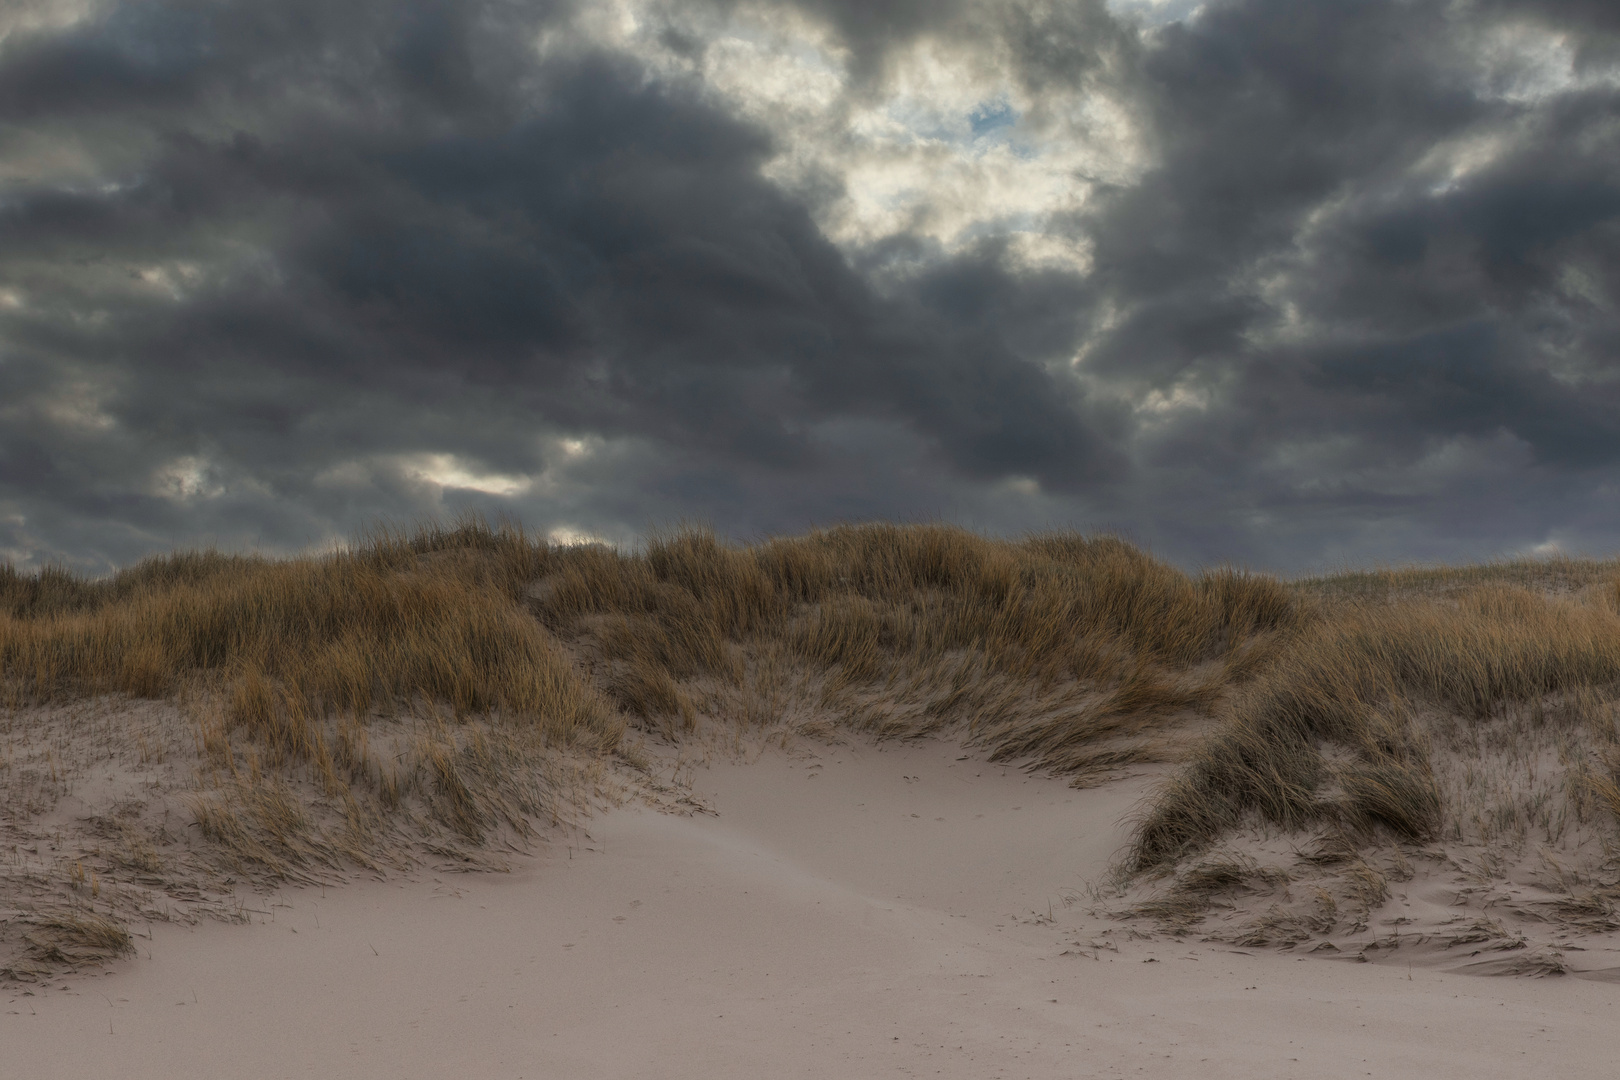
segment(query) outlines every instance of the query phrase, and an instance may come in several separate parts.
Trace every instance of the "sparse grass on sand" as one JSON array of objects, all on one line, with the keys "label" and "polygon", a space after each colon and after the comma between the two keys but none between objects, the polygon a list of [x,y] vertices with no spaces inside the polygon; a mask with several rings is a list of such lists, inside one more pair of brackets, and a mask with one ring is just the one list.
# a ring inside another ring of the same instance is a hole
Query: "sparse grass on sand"
[{"label": "sparse grass on sand", "polygon": [[[1356,879],[1367,908],[1377,897],[1364,849],[1445,838],[1489,851],[1521,850],[1531,837],[1607,853],[1620,807],[1620,738],[1612,689],[1620,680],[1620,595],[1615,564],[1561,562],[1345,575],[1290,584],[1225,568],[1189,576],[1116,539],[1057,533],[999,542],[946,526],[858,525],[733,547],[696,528],[653,537],[640,553],[538,542],[517,528],[474,520],[376,535],[336,554],[279,561],[195,551],[152,559],[102,581],[0,568],[0,824],[13,857],[0,877],[0,964],[19,977],[118,953],[119,920],[229,910],[233,883],[309,878],[433,859],[477,860],[605,792],[607,765],[640,763],[626,729],[677,742],[701,727],[867,733],[882,738],[951,734],[1005,759],[1094,783],[1144,760],[1180,761],[1142,814],[1128,870],[1176,878],[1147,914],[1187,927],[1218,890],[1279,882],[1277,870],[1214,850],[1241,829],[1309,830],[1328,838],[1341,884]],[[1325,891],[1311,914],[1273,915],[1275,926],[1322,926],[1340,902]],[[126,764],[139,782],[91,785],[107,761]]]}]

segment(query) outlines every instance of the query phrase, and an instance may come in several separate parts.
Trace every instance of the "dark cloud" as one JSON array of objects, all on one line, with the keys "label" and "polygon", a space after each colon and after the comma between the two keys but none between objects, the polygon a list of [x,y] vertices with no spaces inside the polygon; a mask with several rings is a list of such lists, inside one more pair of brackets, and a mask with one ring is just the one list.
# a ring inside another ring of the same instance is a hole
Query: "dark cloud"
[{"label": "dark cloud", "polygon": [[[70,126],[83,109],[123,115],[124,136],[148,144],[137,165],[92,187],[18,183],[7,194],[0,235],[28,307],[8,318],[5,369],[17,413],[33,411],[6,441],[7,496],[26,509],[48,499],[87,516],[120,513],[159,535],[202,517],[296,543],[322,515],[311,477],[353,458],[437,452],[496,473],[533,473],[546,465],[538,433],[655,440],[682,456],[769,463],[789,474],[815,467],[821,453],[806,431],[822,419],[867,415],[899,422],[936,447],[943,466],[990,478],[1011,470],[1070,485],[1106,466],[1108,454],[1076,412],[1081,396],[1011,345],[994,320],[954,317],[938,282],[909,299],[879,297],[797,206],[758,176],[771,137],[715,111],[691,87],[654,82],[632,61],[587,49],[541,64],[512,56],[516,11],[496,8],[421,8],[397,18],[365,9],[338,26],[318,7],[304,13],[145,5],[72,31],[7,43],[3,99],[18,124]],[[182,458],[255,476],[263,497],[180,507],[149,475]],[[101,394],[88,431],[57,422],[77,378]],[[73,502],[104,486],[123,490],[125,506]],[[22,270],[33,264],[56,279],[44,291]],[[62,491],[61,470],[78,465],[80,490]],[[318,46],[356,63],[309,63]],[[197,280],[175,278],[191,261]]]},{"label": "dark cloud", "polygon": [[[640,38],[590,32],[593,6],[472,0],[431,3],[109,3],[94,19],[9,32],[0,48],[0,555],[104,567],[177,542],[301,547],[373,521],[464,505],[517,512],[537,526],[631,538],[649,523],[701,517],[738,536],[869,516],[944,517],[999,531],[1064,523],[1121,528],[1177,558],[1300,566],[1338,558],[1485,556],[1550,540],[1605,548],[1620,517],[1615,345],[1620,344],[1620,83],[1602,59],[1615,27],[1609,4],[1251,2],[1212,4],[1194,18],[1143,31],[1098,3],[791,3],[848,56],[848,102],[883,101],[908,50],[932,41],[1022,90],[1027,111],[975,102],[964,139],[1130,125],[1143,167],[1074,175],[1081,208],[1022,226],[1086,245],[1089,271],[1026,263],[1005,226],[948,248],[917,229],[835,244],[822,221],[847,193],[838,175],[795,186],[771,179],[798,129],[766,123],[708,84],[700,60],[725,22],[758,5],[647,7]],[[1106,98],[1117,121],[1070,116]]]},{"label": "dark cloud", "polygon": [[[1450,6],[1401,4],[1252,4],[1216,6],[1194,22],[1163,29],[1145,60],[1164,157],[1142,182],[1108,197],[1095,216],[1100,291],[1123,316],[1090,361],[1097,377],[1129,385],[1213,387],[1213,406],[1155,435],[1146,511],[1160,517],[1177,484],[1213,490],[1220,515],[1266,522],[1273,535],[1230,540],[1244,555],[1297,545],[1344,550],[1344,535],[1367,537],[1366,558],[1490,553],[1572,529],[1585,493],[1610,483],[1618,451],[1614,233],[1620,222],[1620,149],[1611,120],[1620,101],[1615,82],[1557,93],[1505,95],[1484,43],[1507,26]],[[1472,491],[1465,472],[1467,456],[1503,439],[1524,446],[1524,460],[1478,459],[1492,482]],[[1608,547],[1615,519],[1610,505],[1599,528],[1575,542]],[[1199,456],[1208,464],[1189,475],[1175,464]]]}]

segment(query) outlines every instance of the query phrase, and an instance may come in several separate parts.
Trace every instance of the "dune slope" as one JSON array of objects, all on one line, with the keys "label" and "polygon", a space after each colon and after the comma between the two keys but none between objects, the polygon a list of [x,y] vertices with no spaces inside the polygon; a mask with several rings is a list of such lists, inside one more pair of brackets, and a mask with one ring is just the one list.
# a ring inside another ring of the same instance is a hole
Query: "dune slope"
[{"label": "dune slope", "polygon": [[252,927],[155,925],[133,962],[47,986],[9,987],[0,1016],[0,1042],[13,1075],[441,1077],[823,1077],[831,1075],[962,1077],[1509,1077],[1549,1067],[1568,1077],[1609,1076],[1620,1038],[1611,1023],[1620,988],[1601,980],[1467,978],[1418,965],[1350,963],[1134,932],[1138,925],[1096,915],[1086,884],[1102,879],[1130,839],[1126,816],[1148,788],[1148,775],[1080,791],[932,742],[898,748],[826,747],[695,769],[692,791],[714,813],[672,814],[641,807],[599,815],[582,835],[558,837],[507,875],[433,873],[251,898]]}]

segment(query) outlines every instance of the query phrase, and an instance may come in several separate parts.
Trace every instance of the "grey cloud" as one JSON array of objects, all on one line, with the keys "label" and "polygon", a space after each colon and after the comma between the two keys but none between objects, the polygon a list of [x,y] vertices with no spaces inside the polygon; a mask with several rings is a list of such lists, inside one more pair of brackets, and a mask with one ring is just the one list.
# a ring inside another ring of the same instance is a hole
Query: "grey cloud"
[{"label": "grey cloud", "polygon": [[[28,296],[26,309],[5,315],[1,375],[21,420],[0,441],[5,497],[35,521],[117,519],[137,541],[206,531],[296,546],[331,520],[412,508],[408,484],[378,473],[358,501],[321,490],[313,478],[345,462],[449,452],[480,469],[534,474],[548,466],[536,437],[551,432],[654,439],[676,460],[765,463],[791,478],[839,456],[806,433],[825,418],[865,415],[910,428],[934,448],[935,467],[990,479],[1012,471],[1066,485],[1106,468],[1111,452],[1087,431],[1076,389],[1055,379],[994,319],[949,318],[935,284],[908,297],[881,297],[818,232],[806,211],[759,178],[771,138],[716,111],[690,86],[654,82],[633,61],[586,48],[539,65],[491,34],[490,21],[533,30],[532,9],[469,5],[423,8],[276,9],[140,4],[70,32],[8,41],[0,70],[7,127],[70,131],[89,108],[149,149],[136,168],[94,176],[94,184],[12,183],[0,212],[4,282]],[[150,476],[181,457],[203,461],[228,494],[155,490]],[[71,366],[104,392],[90,431],[60,421]],[[190,262],[196,280],[148,282]]]},{"label": "grey cloud", "polygon": [[[1186,529],[1160,507],[1179,494],[1229,517],[1265,519],[1270,543],[1229,541],[1237,550],[1274,550],[1278,533],[1308,548],[1312,532],[1369,535],[1368,558],[1481,550],[1462,538],[1473,528],[1487,549],[1509,533],[1546,535],[1581,517],[1584,543],[1612,544],[1613,506],[1594,524],[1581,495],[1610,483],[1617,455],[1614,243],[1620,212],[1620,154],[1611,120],[1620,101],[1612,84],[1532,102],[1491,96],[1478,82],[1487,23],[1478,11],[1424,4],[1254,4],[1218,5],[1190,24],[1164,29],[1145,61],[1163,159],[1138,185],[1109,194],[1095,214],[1099,297],[1124,314],[1088,361],[1096,379],[1161,390],[1184,380],[1216,388],[1217,405],[1143,434],[1151,488],[1141,510]],[[1426,480],[1419,465],[1450,440],[1520,439],[1529,449],[1527,463],[1497,463],[1491,483],[1471,493],[1461,480]],[[1331,439],[1349,448],[1303,487],[1270,471],[1270,463]],[[1432,154],[1468,140],[1492,150],[1455,182],[1436,173]]]},{"label": "grey cloud", "polygon": [[1573,34],[1577,65],[1582,69],[1620,62],[1620,11],[1605,0],[1478,0],[1482,10],[1499,18],[1523,22]]},{"label": "grey cloud", "polygon": [[702,50],[692,18],[695,11],[727,17],[750,8],[790,10],[821,26],[849,54],[848,69],[855,93],[871,93],[891,77],[893,55],[917,42],[927,40],[976,46],[986,53],[985,62],[1008,65],[1007,74],[1035,94],[1079,85],[1106,69],[1115,80],[1130,77],[1127,63],[1136,53],[1136,34],[1111,14],[1104,0],[1069,0],[1057,4],[1033,0],[892,0],[876,3],[865,0],[768,0],[753,4],[731,0],[709,0],[705,3],[680,2],[664,5],[658,14],[668,24],[662,39],[673,51],[689,56]]},{"label": "grey cloud", "polygon": [[[932,36],[979,57],[1056,110],[1094,91],[1123,103],[1151,158],[1143,175],[1093,190],[1084,208],[1043,226],[1089,244],[1090,273],[1019,269],[1004,234],[949,252],[911,232],[839,249],[816,223],[838,192],[779,189],[761,172],[792,136],[732,116],[710,87],[579,35],[572,5],[474,1],[333,4],[117,3],[86,24],[9,34],[0,49],[0,554],[102,567],[178,542],[299,547],[376,520],[468,505],[618,538],[685,516],[742,536],[867,516],[941,517],[999,531],[1059,525],[1120,528],[1172,557],[1297,567],[1345,558],[1484,557],[1547,540],[1602,547],[1620,524],[1616,347],[1620,342],[1620,89],[1599,76],[1615,26],[1609,4],[1244,0],[1142,32],[1096,3],[794,3],[850,50],[854,95],[884,95],[899,51]],[[1507,93],[1485,45],[1502,26],[1567,32],[1581,81],[1543,95]],[[734,5],[666,7],[651,35],[680,55],[697,55]]]}]

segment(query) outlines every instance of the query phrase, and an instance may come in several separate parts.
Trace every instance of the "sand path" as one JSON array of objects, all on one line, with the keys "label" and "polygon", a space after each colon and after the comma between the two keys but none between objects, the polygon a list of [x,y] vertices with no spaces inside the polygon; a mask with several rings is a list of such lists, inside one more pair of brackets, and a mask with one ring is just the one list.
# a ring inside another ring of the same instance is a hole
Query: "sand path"
[{"label": "sand path", "polygon": [[914,1077],[970,1078],[1169,1077],[1611,1077],[1620,1058],[1620,986],[1574,979],[1490,979],[1160,940],[1119,940],[1117,951],[1086,946],[1103,927],[1063,901],[1103,872],[1141,785],[1127,782],[1085,792],[971,759],[943,743],[888,750],[820,750],[818,760],[770,754],[756,763],[699,769],[694,785],[719,816],[620,811],[595,819],[583,848],[557,843],[510,875],[442,875],[262,897],[254,926],[155,927],[138,960],[31,995],[0,990],[0,1075],[11,1077],[703,1078]]}]

